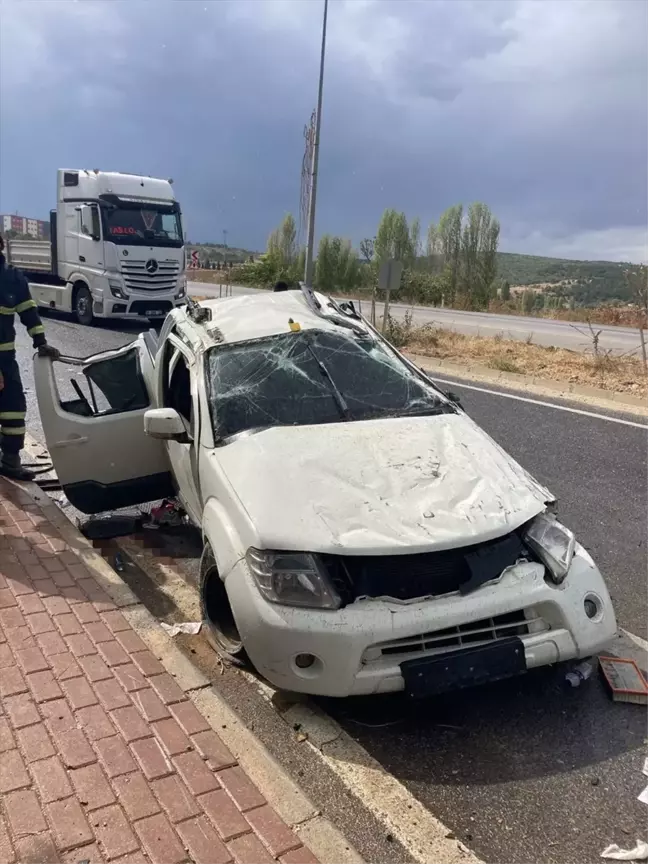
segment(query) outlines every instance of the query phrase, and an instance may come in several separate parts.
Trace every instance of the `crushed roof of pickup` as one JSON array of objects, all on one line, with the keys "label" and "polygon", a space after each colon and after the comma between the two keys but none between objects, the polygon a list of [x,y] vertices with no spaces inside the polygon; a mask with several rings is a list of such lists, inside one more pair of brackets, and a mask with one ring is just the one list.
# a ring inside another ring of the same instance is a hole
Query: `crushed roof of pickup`
[{"label": "crushed roof of pickup", "polygon": [[[293,320],[302,329],[339,330],[341,326],[311,311],[303,294],[299,289],[281,292],[258,292],[253,294],[201,301],[200,306],[211,310],[211,321],[204,325],[206,332],[220,335],[215,341],[238,342],[282,334],[290,331],[289,319]],[[336,314],[334,309],[330,307],[328,298],[316,292],[315,296],[321,305],[324,313]],[[360,321],[355,321],[355,326],[365,329]]]}]

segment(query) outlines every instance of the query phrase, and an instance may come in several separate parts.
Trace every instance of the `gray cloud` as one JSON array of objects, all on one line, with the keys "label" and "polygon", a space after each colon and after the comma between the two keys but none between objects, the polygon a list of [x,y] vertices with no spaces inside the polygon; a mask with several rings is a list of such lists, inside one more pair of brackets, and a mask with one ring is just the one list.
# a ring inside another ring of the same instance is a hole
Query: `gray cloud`
[{"label": "gray cloud", "polygon": [[[648,139],[647,4],[633,0],[474,0],[421,0],[331,0],[323,122],[318,227],[344,233],[356,240],[374,231],[383,207],[396,206],[429,222],[451,203],[485,200],[502,221],[503,248],[538,253],[645,258]],[[54,169],[66,165],[129,170],[174,177],[192,239],[218,239],[228,227],[230,242],[259,248],[285,211],[297,212],[304,125],[315,102],[321,6],[313,0],[147,1],[1,0],[0,5],[0,209],[44,215],[52,204]]]}]

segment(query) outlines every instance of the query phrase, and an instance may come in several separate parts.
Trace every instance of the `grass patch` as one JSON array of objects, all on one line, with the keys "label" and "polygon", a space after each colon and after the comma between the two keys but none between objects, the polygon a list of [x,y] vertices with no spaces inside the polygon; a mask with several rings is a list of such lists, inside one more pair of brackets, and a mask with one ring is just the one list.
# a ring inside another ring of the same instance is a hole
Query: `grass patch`
[{"label": "grass patch", "polygon": [[524,374],[522,370],[512,361],[504,357],[496,357],[489,360],[488,367],[504,372]]},{"label": "grass patch", "polygon": [[406,347],[410,352],[464,364],[480,364],[499,371],[512,372],[573,384],[590,386],[640,397],[648,396],[648,382],[643,372],[641,360],[634,357],[620,357],[608,354],[595,356],[552,346],[548,347],[502,338],[499,334],[495,337],[470,336],[431,326],[415,328],[410,321],[408,327],[400,325],[397,333],[402,347]]}]

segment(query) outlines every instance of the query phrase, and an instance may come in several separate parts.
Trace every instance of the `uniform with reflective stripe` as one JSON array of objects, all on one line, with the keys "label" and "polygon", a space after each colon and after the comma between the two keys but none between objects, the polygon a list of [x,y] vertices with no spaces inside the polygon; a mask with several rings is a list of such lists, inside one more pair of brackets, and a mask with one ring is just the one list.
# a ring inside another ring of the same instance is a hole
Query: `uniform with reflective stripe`
[{"label": "uniform with reflective stripe", "polygon": [[26,403],[17,362],[14,356],[9,362],[0,361],[4,385],[0,393],[0,445],[5,454],[14,454],[23,449],[25,432]]},{"label": "uniform with reflective stripe", "polygon": [[40,318],[36,304],[30,295],[29,287],[24,274],[12,267],[6,265],[4,255],[0,254],[0,370],[4,384],[0,392],[0,446],[4,455],[11,457],[19,453],[24,448],[26,402],[18,365],[15,356],[15,316],[19,315],[22,325],[26,328],[35,348],[45,344],[45,331]]},{"label": "uniform with reflective stripe", "polygon": [[26,278],[22,272],[5,263],[4,256],[0,256],[0,364],[7,362],[15,355],[15,315],[19,316],[22,324],[27,330],[36,348],[46,343],[45,331],[38,312],[37,305],[30,295],[29,287]]}]

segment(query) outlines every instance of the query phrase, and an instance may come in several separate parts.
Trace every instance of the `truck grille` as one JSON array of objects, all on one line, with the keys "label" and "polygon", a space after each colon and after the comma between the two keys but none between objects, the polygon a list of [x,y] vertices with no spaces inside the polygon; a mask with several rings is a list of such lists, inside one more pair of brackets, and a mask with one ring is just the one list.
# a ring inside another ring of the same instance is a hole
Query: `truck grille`
[{"label": "truck grille", "polygon": [[173,291],[177,286],[180,269],[179,261],[171,259],[157,261],[157,270],[150,274],[146,268],[146,262],[152,259],[130,259],[126,261],[121,261],[121,269],[126,288],[132,291]]},{"label": "truck grille", "polygon": [[535,613],[533,609],[515,611],[460,625],[374,645],[366,649],[363,659],[364,664],[374,662],[385,656],[402,655],[408,659],[414,654],[421,656],[438,654],[446,651],[468,646],[473,646],[515,636],[519,637],[550,630],[549,624]]},{"label": "truck grille", "polygon": [[[350,603],[360,597],[388,597],[403,601],[436,596],[457,592],[466,593],[481,584],[498,578],[506,567],[513,565],[521,558],[531,559],[531,554],[524,546],[520,532],[516,531],[502,537],[480,544],[437,552],[397,555],[373,556],[323,556],[330,576],[344,604]],[[476,573],[478,577],[477,582],[472,581]]]}]

